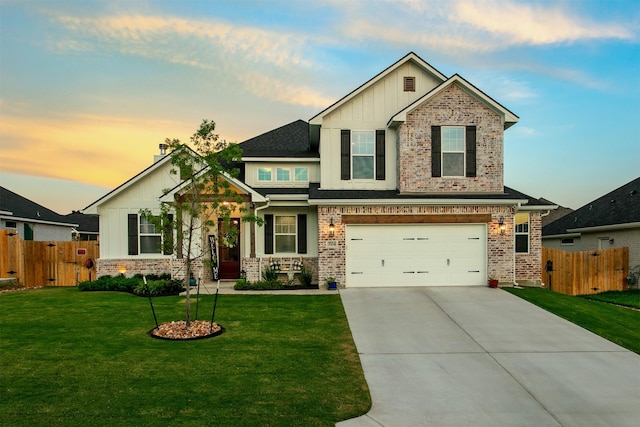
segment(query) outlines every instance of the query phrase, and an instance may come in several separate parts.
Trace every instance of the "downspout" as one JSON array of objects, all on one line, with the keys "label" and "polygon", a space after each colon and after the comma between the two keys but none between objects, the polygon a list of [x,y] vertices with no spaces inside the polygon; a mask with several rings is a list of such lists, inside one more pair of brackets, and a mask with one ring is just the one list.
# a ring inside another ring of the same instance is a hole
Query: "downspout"
[{"label": "downspout", "polygon": [[521,206],[521,202],[513,206],[512,229],[512,241],[514,250],[513,251],[513,288],[520,288],[516,280],[516,255],[515,228],[515,216],[517,212]]},{"label": "downspout", "polygon": [[[266,209],[270,206],[270,198],[266,198],[267,203],[265,205],[258,207],[254,208],[254,216],[257,217],[258,215],[258,211]],[[262,259],[260,256],[259,261],[259,278],[263,277],[262,276]],[[255,228],[255,223],[251,225]]]}]

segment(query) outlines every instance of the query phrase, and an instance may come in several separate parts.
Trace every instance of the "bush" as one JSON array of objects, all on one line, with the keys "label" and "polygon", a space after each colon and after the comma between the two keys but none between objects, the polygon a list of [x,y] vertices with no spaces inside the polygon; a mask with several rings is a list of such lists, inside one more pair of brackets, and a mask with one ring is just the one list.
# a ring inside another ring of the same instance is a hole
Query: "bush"
[{"label": "bush", "polygon": [[140,282],[133,291],[133,293],[139,296],[164,296],[177,295],[184,290],[182,283],[183,282],[163,279],[159,279],[155,280],[147,280],[146,286],[143,280]]},{"label": "bush", "polygon": [[262,274],[262,278],[264,282],[273,283],[277,282],[278,280],[278,270],[270,267],[264,270]]},{"label": "bush", "polygon": [[278,281],[268,281],[264,280],[255,282],[250,282],[245,279],[238,279],[234,286],[234,290],[280,290],[285,288],[285,286],[282,282]]},{"label": "bush", "polygon": [[310,287],[313,279],[313,275],[312,271],[308,270],[303,266],[302,265],[298,279],[303,287]]},{"label": "bush", "polygon": [[151,275],[147,276],[147,285],[144,284],[143,276],[139,275],[129,278],[122,276],[110,276],[106,275],[100,277],[94,281],[79,282],[78,287],[80,291],[112,291],[132,293],[141,296],[148,296],[149,292],[153,296],[177,295],[184,290],[181,282],[177,281],[171,280],[169,275]]}]

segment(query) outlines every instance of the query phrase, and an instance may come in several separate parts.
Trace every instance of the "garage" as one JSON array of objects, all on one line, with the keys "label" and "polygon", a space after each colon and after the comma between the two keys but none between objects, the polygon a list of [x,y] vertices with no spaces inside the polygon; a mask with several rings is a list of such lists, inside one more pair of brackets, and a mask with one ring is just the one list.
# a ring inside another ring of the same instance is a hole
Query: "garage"
[{"label": "garage", "polygon": [[402,286],[453,286],[486,285],[487,253],[487,231],[486,224],[418,224],[353,225],[346,226],[346,286],[351,287]]}]

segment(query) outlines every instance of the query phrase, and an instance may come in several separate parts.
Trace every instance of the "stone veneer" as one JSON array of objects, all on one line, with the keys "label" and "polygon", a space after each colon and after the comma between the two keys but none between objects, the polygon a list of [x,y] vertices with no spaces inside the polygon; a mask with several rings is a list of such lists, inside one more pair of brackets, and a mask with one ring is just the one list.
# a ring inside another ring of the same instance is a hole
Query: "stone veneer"
[{"label": "stone veneer", "polygon": [[[398,127],[397,169],[400,173],[398,177],[398,188],[400,193],[473,192],[501,193],[503,189],[503,125],[501,116],[474,97],[470,95],[454,83],[432,99],[422,104],[407,115],[406,121]],[[476,177],[432,177],[431,158],[431,129],[432,125],[441,126],[476,126]]]},{"label": "stone veneer", "polygon": [[[270,255],[268,256],[257,258],[242,258],[242,269],[245,271],[247,280],[253,282],[261,280],[261,275],[263,271],[269,267],[271,261],[278,262],[281,268],[281,272],[280,275],[282,280],[287,280],[287,276],[286,273],[293,264],[294,261],[301,261],[305,268],[311,270],[313,274],[313,278],[312,283],[319,283],[318,278],[318,258],[314,257],[302,257],[298,256],[294,257],[282,257]],[[297,279],[293,279],[297,282]]]},{"label": "stone veneer", "polygon": [[[488,224],[487,237],[488,276],[497,278],[501,283],[511,285],[516,280],[539,280],[541,256],[540,233],[541,222],[539,213],[531,213],[531,234],[539,236],[531,239],[531,247],[530,254],[520,254],[514,258],[515,251],[513,233],[514,227],[512,207],[508,206],[338,206],[334,207],[318,207],[319,244],[318,277],[321,283],[329,276],[336,278],[340,288],[345,286],[345,264],[346,254],[345,227],[341,220],[343,214],[356,215],[446,215],[491,214],[492,222]],[[501,236],[498,223],[501,217],[505,218],[505,234]],[[326,231],[332,219],[335,226],[334,236],[330,237]]]}]

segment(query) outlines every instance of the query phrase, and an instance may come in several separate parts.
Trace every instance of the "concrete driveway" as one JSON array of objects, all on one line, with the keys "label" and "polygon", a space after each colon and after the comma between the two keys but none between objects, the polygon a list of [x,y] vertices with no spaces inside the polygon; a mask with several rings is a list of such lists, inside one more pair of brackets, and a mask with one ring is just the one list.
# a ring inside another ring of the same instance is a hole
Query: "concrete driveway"
[{"label": "concrete driveway", "polygon": [[465,426],[640,426],[640,356],[633,353],[502,290],[482,287],[397,288],[343,289],[340,293],[374,403],[369,413],[361,417],[337,423],[338,427]]}]

